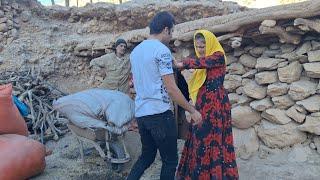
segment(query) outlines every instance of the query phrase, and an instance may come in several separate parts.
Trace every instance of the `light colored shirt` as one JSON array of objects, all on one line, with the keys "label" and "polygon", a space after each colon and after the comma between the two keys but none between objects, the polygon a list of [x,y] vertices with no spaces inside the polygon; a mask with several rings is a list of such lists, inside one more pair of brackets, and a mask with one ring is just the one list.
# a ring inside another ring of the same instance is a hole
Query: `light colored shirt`
[{"label": "light colored shirt", "polygon": [[172,55],[168,47],[161,43],[160,41],[151,39],[153,40],[145,40],[138,45],[134,49],[130,55],[130,59],[133,77],[134,87],[136,92],[135,105],[135,116],[138,117],[157,114],[162,113],[170,109],[170,104],[171,100],[164,85],[162,80],[162,76],[169,74],[173,74],[172,63]]},{"label": "light colored shirt", "polygon": [[125,57],[120,58],[114,53],[110,53],[94,59],[90,61],[90,66],[97,66],[105,69],[106,75],[106,76],[99,87],[100,88],[102,88],[112,90],[117,90],[122,92],[128,94],[130,89],[129,85],[130,77],[131,67],[128,56],[123,56]]}]

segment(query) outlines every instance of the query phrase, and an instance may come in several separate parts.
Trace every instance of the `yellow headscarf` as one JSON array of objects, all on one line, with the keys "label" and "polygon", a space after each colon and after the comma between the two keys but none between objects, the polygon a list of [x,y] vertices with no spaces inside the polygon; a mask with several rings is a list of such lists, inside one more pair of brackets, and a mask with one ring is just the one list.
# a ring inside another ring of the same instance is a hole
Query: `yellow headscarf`
[{"label": "yellow headscarf", "polygon": [[[197,30],[194,35],[194,45],[196,54],[198,58],[200,57],[199,53],[196,48],[196,42],[195,36],[200,33],[204,36],[205,40],[205,55],[206,57],[211,55],[215,52],[219,51],[225,53],[221,45],[214,34],[207,30]],[[204,83],[205,82],[207,73],[206,74],[206,69],[198,69],[193,72],[193,73],[188,83],[188,87],[191,100],[192,100],[194,104],[196,101],[198,92],[201,87]],[[225,59],[226,61],[226,56]]]}]

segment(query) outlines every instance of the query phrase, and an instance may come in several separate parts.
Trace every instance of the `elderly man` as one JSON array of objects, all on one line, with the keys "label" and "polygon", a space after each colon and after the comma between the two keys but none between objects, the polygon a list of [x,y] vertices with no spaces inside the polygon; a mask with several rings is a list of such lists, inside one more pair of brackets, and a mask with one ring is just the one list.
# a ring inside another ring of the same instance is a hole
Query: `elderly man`
[{"label": "elderly man", "polygon": [[102,88],[113,90],[117,90],[122,92],[128,94],[130,89],[129,83],[131,75],[131,68],[128,56],[125,55],[126,51],[127,45],[126,41],[123,39],[118,39],[115,44],[115,52],[101,56],[101,57],[93,59],[90,63],[90,66],[97,66],[104,69],[105,71],[106,76],[99,87]]}]

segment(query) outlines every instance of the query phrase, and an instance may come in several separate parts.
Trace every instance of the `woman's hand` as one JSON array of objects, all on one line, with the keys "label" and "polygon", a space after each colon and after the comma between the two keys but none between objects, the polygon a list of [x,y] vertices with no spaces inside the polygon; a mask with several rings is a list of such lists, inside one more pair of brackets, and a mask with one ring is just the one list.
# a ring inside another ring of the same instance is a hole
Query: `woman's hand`
[{"label": "woman's hand", "polygon": [[173,62],[175,67],[178,69],[181,69],[179,70],[183,69],[183,62],[174,60]]}]

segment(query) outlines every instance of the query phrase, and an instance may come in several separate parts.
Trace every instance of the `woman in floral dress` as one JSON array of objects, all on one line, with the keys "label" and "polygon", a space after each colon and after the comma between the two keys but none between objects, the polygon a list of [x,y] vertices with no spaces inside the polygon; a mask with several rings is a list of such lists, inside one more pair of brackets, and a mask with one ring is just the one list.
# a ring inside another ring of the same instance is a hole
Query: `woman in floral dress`
[{"label": "woman in floral dress", "polygon": [[225,55],[224,51],[214,34],[206,30],[199,30],[195,33],[194,40],[194,44],[197,58],[187,58],[181,62],[175,63],[178,68],[185,69],[196,69],[189,82],[189,90],[191,99],[195,102],[196,109],[201,113],[203,120],[198,124],[190,125],[188,134],[176,174],[178,180],[230,180],[239,179],[233,142],[233,138],[231,120],[231,106],[228,98],[228,94],[223,86],[224,78],[226,72]]}]

